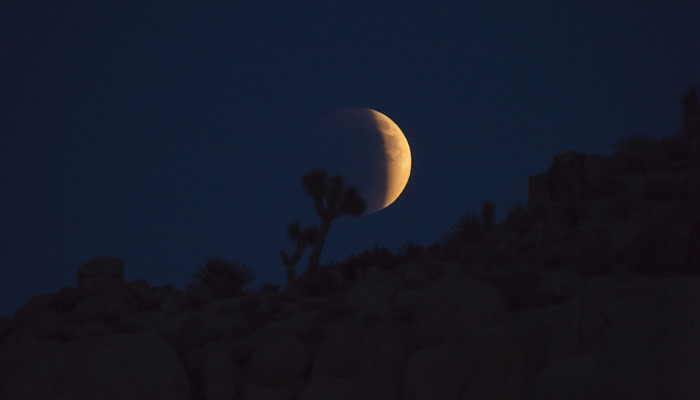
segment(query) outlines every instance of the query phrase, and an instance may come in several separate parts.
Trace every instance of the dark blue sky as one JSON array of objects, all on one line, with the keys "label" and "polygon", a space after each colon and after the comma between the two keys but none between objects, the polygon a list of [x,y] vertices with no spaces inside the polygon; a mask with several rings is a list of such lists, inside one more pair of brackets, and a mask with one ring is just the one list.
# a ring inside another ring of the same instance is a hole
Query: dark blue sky
[{"label": "dark blue sky", "polygon": [[401,127],[411,146],[414,167],[405,191],[391,207],[370,216],[338,219],[331,228],[323,260],[340,259],[378,243],[394,249],[407,240],[428,245],[440,239],[465,211],[478,211],[484,199],[496,200],[499,220],[518,202],[527,203],[527,176],[547,170],[554,155],[571,149],[609,155],[615,142],[638,132],[659,137],[674,134],[680,123],[680,98],[689,86],[700,84],[700,1],[658,1],[532,1],[429,3],[348,2],[298,6],[299,2],[224,2],[197,6],[179,2],[52,2],[11,1],[0,5],[0,315],[7,315],[33,295],[76,285],[76,267],[97,256],[112,255],[125,259],[127,280],[144,278],[154,285],[169,283],[184,289],[193,271],[214,256],[248,264],[261,282],[283,283],[286,274],[277,252],[294,248],[283,233],[288,223],[299,218],[308,225],[316,222],[311,203],[300,188],[303,161],[302,142],[310,126],[329,112],[348,106],[371,107],[387,115]]}]

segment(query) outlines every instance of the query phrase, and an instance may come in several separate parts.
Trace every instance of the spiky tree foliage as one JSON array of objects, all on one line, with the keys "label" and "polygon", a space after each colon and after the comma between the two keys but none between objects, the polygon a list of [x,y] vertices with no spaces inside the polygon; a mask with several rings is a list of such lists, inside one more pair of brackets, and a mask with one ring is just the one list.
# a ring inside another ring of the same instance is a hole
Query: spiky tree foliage
[{"label": "spiky tree foliage", "polygon": [[682,119],[682,133],[691,137],[700,137],[700,99],[698,96],[698,92],[697,88],[690,88],[687,93],[683,96],[682,101],[683,110]]},{"label": "spiky tree foliage", "polygon": [[297,221],[291,224],[287,228],[287,236],[297,244],[294,253],[290,256],[283,250],[279,251],[283,261],[283,263],[287,266],[288,282],[293,282],[296,278],[296,264],[301,257],[306,247],[314,244],[318,235],[318,227],[312,226],[301,229],[300,222]]},{"label": "spiky tree foliage", "polygon": [[414,261],[422,257],[425,251],[424,246],[421,244],[410,241],[402,243],[400,247],[398,257],[402,262]]},{"label": "spiky tree foliage", "polygon": [[495,226],[495,222],[496,208],[495,202],[491,201],[484,201],[481,212],[481,223],[485,231],[489,231]]},{"label": "spiky tree foliage", "polygon": [[309,265],[309,272],[316,271],[319,267],[321,253],[331,225],[332,220],[346,214],[358,216],[365,212],[366,206],[365,202],[360,196],[357,188],[351,185],[347,187],[342,176],[337,175],[329,179],[327,172],[321,169],[314,169],[302,177],[302,184],[307,194],[313,199],[316,212],[321,219],[321,224],[315,239]]},{"label": "spiky tree foliage", "polygon": [[472,243],[479,241],[482,237],[482,227],[481,223],[474,213],[465,213],[451,229],[451,238],[459,242]]},{"label": "spiky tree foliage", "polygon": [[252,281],[253,275],[248,267],[235,263],[218,259],[211,259],[206,263],[205,267],[198,270],[192,275],[196,283],[208,286],[211,288],[215,298],[233,297],[238,295],[242,292],[244,287]]}]

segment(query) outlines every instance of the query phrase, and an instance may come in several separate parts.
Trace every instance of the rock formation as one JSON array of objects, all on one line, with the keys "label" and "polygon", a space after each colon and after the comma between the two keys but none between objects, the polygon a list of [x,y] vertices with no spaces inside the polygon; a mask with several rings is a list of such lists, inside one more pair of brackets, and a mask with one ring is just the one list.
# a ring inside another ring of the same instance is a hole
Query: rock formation
[{"label": "rock formation", "polygon": [[[378,265],[341,291],[328,297],[306,297],[289,293],[248,293],[236,298],[204,301],[169,287],[151,287],[142,281],[124,283],[121,260],[103,257],[79,268],[78,288],[34,297],[21,307],[5,329],[0,344],[0,399],[56,398],[61,399],[380,399],[583,399],[620,398],[622,394],[637,393],[636,398],[686,399],[698,392],[700,347],[693,343],[700,331],[696,310],[700,307],[700,278],[573,278],[564,299],[514,311],[505,301],[507,288],[486,274],[477,279],[464,264],[434,262],[403,264],[388,274]],[[543,285],[541,292],[553,290]]]},{"label": "rock formation", "polygon": [[605,157],[570,152],[557,156],[548,173],[530,177],[530,208],[518,208],[501,223],[483,230],[477,222],[471,235],[451,235],[449,246],[434,245],[402,259],[377,248],[342,265],[299,277],[282,293],[270,287],[257,293],[233,291],[230,297],[215,296],[210,286],[195,283],[180,291],[169,285],[154,288],[144,280],[124,282],[124,264],[116,257],[101,257],[78,268],[77,287],[32,297],[9,319],[0,319],[0,399],[52,399],[315,400],[620,399],[696,399],[700,390],[700,316],[700,268],[697,247],[698,216],[697,167],[682,142],[667,142],[661,152],[642,139],[633,150]]},{"label": "rock formation", "polygon": [[598,194],[604,186],[611,163],[608,156],[594,155],[588,155],[575,151],[570,151],[555,156],[553,164],[546,173],[531,176],[529,180],[529,190],[528,203],[532,204],[561,201],[566,202],[575,202]]}]

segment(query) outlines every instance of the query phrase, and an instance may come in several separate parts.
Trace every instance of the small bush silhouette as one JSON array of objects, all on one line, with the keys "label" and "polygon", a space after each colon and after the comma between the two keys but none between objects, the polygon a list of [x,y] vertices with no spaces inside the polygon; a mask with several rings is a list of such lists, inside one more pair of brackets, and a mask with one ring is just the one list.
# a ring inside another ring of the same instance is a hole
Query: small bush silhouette
[{"label": "small bush silhouette", "polygon": [[495,202],[491,201],[484,201],[481,212],[481,218],[480,222],[484,230],[488,232],[495,226],[496,206]]},{"label": "small bush silhouette", "polygon": [[421,244],[410,241],[403,243],[400,248],[399,252],[397,255],[398,261],[402,263],[408,262],[415,261],[419,259],[424,255],[425,251],[424,246]]},{"label": "small bush silhouette", "polygon": [[389,248],[375,244],[372,249],[364,251],[360,253],[351,255],[345,263],[353,268],[352,269],[360,270],[364,271],[373,266],[379,266],[389,270],[396,268],[397,260]]},{"label": "small bush silhouette", "polygon": [[194,279],[197,283],[211,287],[215,299],[218,299],[237,296],[243,292],[244,287],[252,281],[253,275],[247,267],[228,261],[217,259],[212,259],[207,262],[205,267],[197,270],[194,274]]},{"label": "small bush silhouette", "polygon": [[295,282],[295,286],[304,296],[317,297],[326,297],[337,293],[342,289],[343,283],[339,277],[339,273],[328,268],[321,268],[323,269],[312,270],[306,269]]},{"label": "small bush silhouette", "polygon": [[481,223],[474,213],[465,213],[451,229],[451,240],[453,240],[465,243],[472,243],[479,242],[483,236],[483,231]]},{"label": "small bush silhouette", "polygon": [[681,100],[683,110],[682,119],[682,134],[686,136],[695,137],[700,137],[700,98],[698,95],[698,89],[695,87],[691,87]]}]

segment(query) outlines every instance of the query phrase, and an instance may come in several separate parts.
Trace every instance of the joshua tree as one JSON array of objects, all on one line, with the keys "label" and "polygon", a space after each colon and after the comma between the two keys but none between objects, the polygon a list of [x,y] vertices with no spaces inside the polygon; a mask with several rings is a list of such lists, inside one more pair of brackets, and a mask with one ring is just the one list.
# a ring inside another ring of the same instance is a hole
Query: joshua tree
[{"label": "joshua tree", "polygon": [[302,177],[302,183],[306,192],[314,201],[315,210],[321,219],[321,225],[315,238],[308,271],[313,272],[318,269],[321,254],[332,220],[346,214],[357,216],[361,215],[366,209],[365,201],[359,195],[357,188],[351,185],[346,187],[342,176],[337,175],[329,180],[327,172],[321,169],[314,169]]},{"label": "joshua tree", "polygon": [[296,273],[295,268],[297,263],[301,257],[306,247],[314,244],[318,235],[318,228],[314,226],[308,227],[302,230],[298,221],[291,224],[287,227],[287,235],[291,240],[296,242],[296,247],[294,252],[291,257],[283,250],[279,251],[284,263],[287,267],[288,279],[288,284],[296,279]]}]

